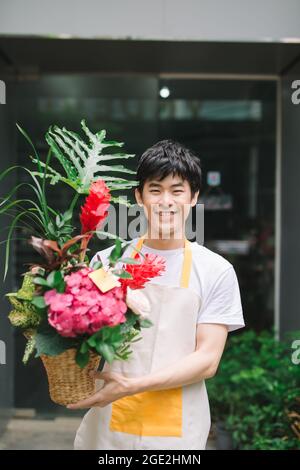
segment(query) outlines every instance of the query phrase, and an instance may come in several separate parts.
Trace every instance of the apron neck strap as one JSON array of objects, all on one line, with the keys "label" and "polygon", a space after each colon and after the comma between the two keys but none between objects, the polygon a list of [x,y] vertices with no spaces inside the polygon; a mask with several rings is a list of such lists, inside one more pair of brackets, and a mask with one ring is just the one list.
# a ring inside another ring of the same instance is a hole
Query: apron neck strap
[{"label": "apron neck strap", "polygon": [[187,288],[188,288],[189,284],[189,282],[192,266],[192,253],[190,241],[185,238],[184,257],[184,259],[182,269],[181,280],[180,287]]},{"label": "apron neck strap", "polygon": [[[184,258],[182,268],[180,287],[185,288],[187,288],[189,284],[190,275],[192,266],[192,256],[191,245],[189,241],[186,237],[185,239],[184,254]],[[139,239],[136,244],[136,245],[131,254],[131,258],[132,256],[133,258],[136,253],[136,249],[140,251],[144,241],[144,238],[145,240],[147,234],[146,234],[139,238]]]}]

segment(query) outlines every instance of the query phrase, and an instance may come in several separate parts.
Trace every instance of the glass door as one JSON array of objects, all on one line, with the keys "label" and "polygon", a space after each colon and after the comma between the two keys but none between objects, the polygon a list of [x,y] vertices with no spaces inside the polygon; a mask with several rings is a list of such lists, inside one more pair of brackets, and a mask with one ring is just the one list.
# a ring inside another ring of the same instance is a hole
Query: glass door
[{"label": "glass door", "polygon": [[276,83],[271,81],[231,80],[169,79],[160,81],[159,128],[159,139],[171,138],[183,143],[195,151],[201,160],[203,171],[203,188],[198,202],[204,204],[204,245],[228,259],[235,267],[239,280],[245,317],[248,326],[259,330],[272,327],[274,323],[274,233],[275,195]]}]

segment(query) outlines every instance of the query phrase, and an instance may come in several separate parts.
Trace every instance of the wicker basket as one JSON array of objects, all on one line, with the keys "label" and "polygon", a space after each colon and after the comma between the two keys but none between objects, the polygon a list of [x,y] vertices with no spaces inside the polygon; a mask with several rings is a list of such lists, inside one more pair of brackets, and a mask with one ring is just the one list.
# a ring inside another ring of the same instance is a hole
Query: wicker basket
[{"label": "wicker basket", "polygon": [[66,350],[66,351],[56,356],[40,355],[41,359],[47,372],[50,396],[52,401],[61,405],[65,405],[73,403],[86,398],[95,392],[95,382],[93,378],[88,375],[91,370],[97,370],[100,362],[100,356],[94,353],[90,352],[90,360],[86,367],[82,369],[76,364],[75,360],[76,348]]}]

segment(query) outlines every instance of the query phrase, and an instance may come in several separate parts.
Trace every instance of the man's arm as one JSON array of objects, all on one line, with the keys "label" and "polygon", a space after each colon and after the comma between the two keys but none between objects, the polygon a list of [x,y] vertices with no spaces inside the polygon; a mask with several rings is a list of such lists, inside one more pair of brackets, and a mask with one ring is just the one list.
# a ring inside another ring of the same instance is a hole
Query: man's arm
[{"label": "man's arm", "polygon": [[161,390],[173,388],[194,383],[206,378],[212,377],[215,373],[218,367],[225,345],[228,332],[226,325],[218,324],[198,324],[196,338],[196,347],[195,351],[169,366],[153,373],[148,374],[144,376],[135,378],[128,378],[114,372],[96,372],[95,377],[103,379],[105,383],[103,387],[92,396],[75,404],[67,406],[71,409],[84,408],[96,406],[103,407],[120,398],[149,390]]},{"label": "man's arm", "polygon": [[196,348],[194,352],[186,356],[172,365],[150,374],[136,379],[135,387],[136,393],[148,390],[157,390],[173,388],[194,383],[207,378],[214,376],[217,370],[225,345],[228,332],[226,325],[216,324],[200,324],[197,325]]}]

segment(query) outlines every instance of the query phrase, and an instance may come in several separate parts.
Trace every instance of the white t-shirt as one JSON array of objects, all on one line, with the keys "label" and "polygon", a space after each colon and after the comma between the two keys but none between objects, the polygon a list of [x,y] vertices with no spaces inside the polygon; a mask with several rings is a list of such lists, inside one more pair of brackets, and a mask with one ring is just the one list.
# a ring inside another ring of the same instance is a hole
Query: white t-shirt
[{"label": "white t-shirt", "polygon": [[[198,313],[197,323],[216,323],[228,325],[228,332],[241,328],[245,326],[243,315],[239,286],[236,274],[233,265],[222,256],[195,242],[191,242],[192,254],[192,269],[188,288],[194,291],[201,299],[201,307]],[[142,253],[153,253],[163,256],[166,260],[166,270],[161,275],[154,278],[149,281],[158,284],[173,286],[180,286],[180,282],[184,253],[184,248],[165,250],[159,250],[151,248],[143,244],[141,250]],[[114,246],[114,245],[98,252],[91,259],[90,266],[99,259],[105,266],[108,262],[108,257]],[[135,238],[126,249],[122,257],[129,256],[136,245],[138,238]]]}]

